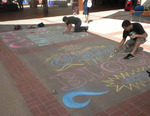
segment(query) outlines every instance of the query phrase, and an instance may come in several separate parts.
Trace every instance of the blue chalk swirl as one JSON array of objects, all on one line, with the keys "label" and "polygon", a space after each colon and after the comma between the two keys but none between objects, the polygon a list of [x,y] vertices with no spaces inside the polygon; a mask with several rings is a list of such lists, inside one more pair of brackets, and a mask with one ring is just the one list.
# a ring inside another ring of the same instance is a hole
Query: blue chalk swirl
[{"label": "blue chalk swirl", "polygon": [[81,95],[101,95],[109,92],[110,91],[100,92],[89,92],[75,91],[76,92],[71,92],[64,95],[63,98],[63,102],[67,107],[72,108],[82,108],[86,106],[90,103],[90,99],[87,100],[89,101],[82,103],[78,103],[73,100],[73,96],[74,97]]}]

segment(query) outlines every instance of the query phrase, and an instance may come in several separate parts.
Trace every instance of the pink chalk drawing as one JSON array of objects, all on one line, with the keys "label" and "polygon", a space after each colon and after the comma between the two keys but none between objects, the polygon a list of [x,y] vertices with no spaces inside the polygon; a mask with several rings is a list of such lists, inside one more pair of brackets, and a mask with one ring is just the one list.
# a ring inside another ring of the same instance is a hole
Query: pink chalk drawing
[{"label": "pink chalk drawing", "polygon": [[33,45],[35,44],[32,42],[31,43],[25,42],[27,39],[22,37],[19,33],[18,36],[16,33],[18,32],[8,32],[6,33],[2,33],[1,36],[4,42],[5,42],[9,43],[9,47],[14,48],[22,48],[29,47]]},{"label": "pink chalk drawing", "polygon": [[81,78],[80,76],[80,78],[76,77],[77,76],[73,73],[69,72],[65,72],[65,73],[58,74],[54,76],[48,78],[53,79],[55,79],[60,82],[63,86],[61,89],[63,91],[65,91],[79,88],[83,86],[87,83],[87,80],[85,78]]},{"label": "pink chalk drawing", "polygon": [[[11,37],[7,37],[7,39],[2,39],[6,42],[8,42],[17,40],[21,40],[23,38],[14,36],[13,38]],[[9,39],[8,40],[8,38],[9,38]]]},{"label": "pink chalk drawing", "polygon": [[108,61],[103,63],[102,62],[101,67],[102,69],[108,72],[119,72],[120,71],[121,72],[127,70],[127,67],[126,66],[119,63],[115,61]]},{"label": "pink chalk drawing", "polygon": [[25,39],[18,41],[9,45],[10,47],[15,48],[20,48],[32,46],[34,43],[26,43],[26,45],[24,46],[14,45],[25,41],[27,40]]},{"label": "pink chalk drawing", "polygon": [[[97,70],[99,71],[96,73],[89,69],[88,67],[84,66],[80,66],[80,68],[77,68],[73,70],[73,74],[72,72],[67,72],[58,74],[54,76],[50,77],[50,79],[55,79],[60,82],[63,86],[61,89],[62,91],[71,90],[78,88],[79,88],[85,85],[89,82],[91,82],[91,83],[109,76],[110,75],[114,74],[115,73],[121,73],[122,75],[122,72],[126,72],[127,70],[128,64],[126,63],[121,63],[119,62],[122,57],[120,57],[118,58],[113,61],[107,61],[103,62]],[[140,66],[144,66],[149,60],[144,58],[145,62],[146,62],[145,64],[141,64]],[[83,75],[87,78],[81,78],[80,75]],[[133,64],[132,62],[130,66],[135,66],[134,62]],[[79,77],[75,75],[77,74],[75,73],[78,73]],[[136,72],[132,72],[133,74]]]},{"label": "pink chalk drawing", "polygon": [[84,67],[86,66],[82,67],[75,70],[80,71],[88,75],[87,79],[88,78],[91,78],[87,81],[93,82],[91,81],[97,81],[95,80],[102,79],[104,77],[108,76],[108,74],[103,72],[104,71],[99,71],[99,74],[97,74],[91,71],[86,67]]},{"label": "pink chalk drawing", "polygon": [[[9,45],[9,47],[14,48],[20,48],[29,47],[35,44],[33,43],[24,43],[27,45],[18,45],[18,44],[26,41],[28,39],[24,39],[20,36],[16,36],[16,34],[14,34],[10,32],[4,35],[2,34],[3,39],[4,37],[3,41],[9,43],[7,42],[11,42]],[[16,46],[16,44],[17,44],[17,45]]]},{"label": "pink chalk drawing", "polygon": [[19,39],[4,39],[5,42],[8,42],[17,40]]}]

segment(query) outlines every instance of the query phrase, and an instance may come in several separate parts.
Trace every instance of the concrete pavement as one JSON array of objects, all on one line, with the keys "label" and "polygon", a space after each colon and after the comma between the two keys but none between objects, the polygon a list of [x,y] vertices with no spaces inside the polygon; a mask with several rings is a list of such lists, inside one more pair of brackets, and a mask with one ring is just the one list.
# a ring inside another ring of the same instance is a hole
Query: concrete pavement
[{"label": "concrete pavement", "polygon": [[[66,12],[64,8],[62,15],[60,11],[59,16],[43,17],[40,13],[38,18],[33,18],[9,21],[9,20],[0,22],[0,44],[1,78],[1,92],[0,99],[3,101],[0,107],[0,111],[3,116],[72,116],[150,116],[150,99],[149,101],[150,93],[150,79],[145,71],[149,66],[149,60],[150,56],[149,52],[150,46],[149,36],[146,43],[142,45],[143,50],[138,52],[134,60],[125,61],[123,58],[127,53],[122,50],[115,54],[113,51],[115,47],[121,39],[122,33],[122,29],[121,24],[124,19],[130,19],[129,13],[122,10],[123,9],[90,13],[90,19],[94,21],[89,24],[89,32],[75,33],[69,35],[64,35],[61,33],[65,30],[65,26],[62,22],[63,13]],[[148,34],[150,31],[149,17],[143,17],[141,22]],[[46,26],[47,27],[34,29],[26,29],[26,26],[30,24],[37,24],[43,21]],[[23,25],[23,29],[18,31],[13,31],[13,26],[17,24]],[[76,15],[79,17],[84,21],[84,15]],[[57,90],[55,95],[52,90]],[[82,25],[87,25],[84,22]],[[35,11],[33,13],[36,17]],[[54,11],[58,10],[59,9],[54,9]],[[8,15],[6,18],[10,18]]]}]

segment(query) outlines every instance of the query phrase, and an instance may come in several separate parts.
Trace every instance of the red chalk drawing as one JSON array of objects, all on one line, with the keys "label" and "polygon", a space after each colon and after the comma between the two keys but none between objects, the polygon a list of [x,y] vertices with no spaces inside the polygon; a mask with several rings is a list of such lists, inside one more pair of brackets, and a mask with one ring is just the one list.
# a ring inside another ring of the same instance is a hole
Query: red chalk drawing
[{"label": "red chalk drawing", "polygon": [[79,77],[81,78],[76,77],[76,74],[74,73],[68,72],[64,72],[66,73],[63,73],[50,77],[50,79],[55,79],[61,83],[62,85],[61,90],[65,91],[74,89],[79,88],[83,86],[87,83],[87,80],[85,78]]}]

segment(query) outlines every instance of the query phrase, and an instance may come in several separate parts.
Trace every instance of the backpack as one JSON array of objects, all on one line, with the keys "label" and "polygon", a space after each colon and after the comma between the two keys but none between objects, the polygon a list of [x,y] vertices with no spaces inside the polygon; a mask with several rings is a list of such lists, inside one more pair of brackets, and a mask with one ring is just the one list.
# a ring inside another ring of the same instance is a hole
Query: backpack
[{"label": "backpack", "polygon": [[87,0],[87,7],[90,8],[92,7],[92,1],[91,0]]},{"label": "backpack", "polygon": [[14,30],[19,30],[23,28],[19,25],[14,25]]}]

